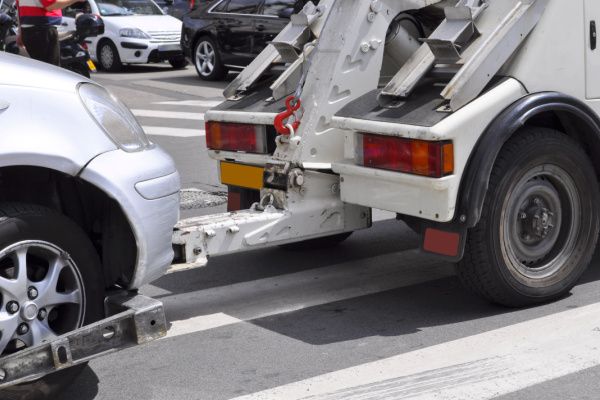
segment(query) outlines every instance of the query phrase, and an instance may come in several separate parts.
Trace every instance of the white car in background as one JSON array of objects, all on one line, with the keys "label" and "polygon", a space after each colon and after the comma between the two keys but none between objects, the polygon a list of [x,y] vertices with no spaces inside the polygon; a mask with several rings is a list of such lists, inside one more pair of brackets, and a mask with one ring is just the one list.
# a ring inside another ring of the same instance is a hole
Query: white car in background
[{"label": "white car in background", "polygon": [[82,12],[90,12],[101,16],[105,24],[105,33],[100,36],[87,39],[90,55],[104,70],[114,72],[121,70],[123,64],[141,64],[165,61],[169,61],[174,68],[183,68],[186,64],[181,48],[180,41],[182,26],[182,21],[166,14],[153,0],[88,0],[87,2],[77,3],[65,9],[63,13],[63,28],[67,30],[74,30],[76,15]]}]

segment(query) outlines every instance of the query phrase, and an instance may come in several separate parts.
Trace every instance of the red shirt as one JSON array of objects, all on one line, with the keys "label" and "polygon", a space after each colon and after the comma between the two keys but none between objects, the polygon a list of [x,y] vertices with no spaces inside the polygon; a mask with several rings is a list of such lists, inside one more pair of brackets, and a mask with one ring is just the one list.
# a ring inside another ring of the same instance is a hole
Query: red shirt
[{"label": "red shirt", "polygon": [[55,3],[56,0],[17,0],[19,20],[22,27],[35,26],[40,26],[59,25],[62,20],[62,11],[59,9],[49,11],[45,8]]}]

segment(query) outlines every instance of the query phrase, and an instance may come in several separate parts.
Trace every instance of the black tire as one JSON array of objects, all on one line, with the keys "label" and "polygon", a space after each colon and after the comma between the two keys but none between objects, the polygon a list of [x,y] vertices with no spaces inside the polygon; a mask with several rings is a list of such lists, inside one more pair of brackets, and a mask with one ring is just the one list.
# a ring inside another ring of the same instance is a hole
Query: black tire
[{"label": "black tire", "polygon": [[279,246],[283,249],[290,251],[299,251],[312,250],[325,249],[334,247],[338,245],[347,239],[351,236],[353,232],[347,232],[339,234],[313,239],[308,240],[300,242],[286,244]]},{"label": "black tire", "polygon": [[170,59],[169,60],[170,65],[175,69],[182,69],[186,67],[187,65],[187,60],[182,56],[183,57],[178,57]]},{"label": "black tire", "polygon": [[589,158],[579,144],[569,137],[557,131],[543,128],[525,128],[505,144],[494,166],[479,225],[469,232],[464,259],[457,265],[457,273],[463,285],[492,302],[511,307],[528,306],[557,299],[570,292],[589,264],[597,243],[600,228],[598,206],[600,199],[597,177]]},{"label": "black tire", "polygon": [[[85,316],[82,324],[86,325],[104,318],[103,304],[104,289],[100,263],[97,253],[89,239],[79,226],[66,217],[46,208],[32,205],[9,203],[2,203],[0,207],[0,251],[16,243],[26,240],[35,240],[48,242],[67,252],[77,267],[83,284],[85,295]],[[4,400],[30,400],[53,399],[79,375],[85,366],[85,364],[52,374],[35,381],[22,384],[0,390],[0,398]]]},{"label": "black tire", "polygon": [[110,72],[118,72],[122,70],[122,64],[117,48],[110,40],[106,39],[101,41],[98,45],[97,52],[97,57],[99,66],[104,70]]},{"label": "black tire", "polygon": [[[201,36],[196,42],[192,57],[193,63],[200,79],[208,81],[216,81],[221,80],[227,75],[227,70],[222,62],[221,55],[217,44],[210,36]],[[205,69],[209,67],[204,65],[199,54],[211,50],[214,52],[213,65],[212,69]]]}]

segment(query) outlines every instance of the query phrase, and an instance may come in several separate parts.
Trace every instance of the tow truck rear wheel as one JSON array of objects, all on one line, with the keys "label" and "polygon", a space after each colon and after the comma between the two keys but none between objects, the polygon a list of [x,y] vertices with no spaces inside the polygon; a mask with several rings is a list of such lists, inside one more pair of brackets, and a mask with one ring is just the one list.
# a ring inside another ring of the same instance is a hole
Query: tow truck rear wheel
[{"label": "tow truck rear wheel", "polygon": [[[104,315],[103,306],[104,289],[100,262],[96,251],[85,233],[71,220],[47,208],[27,204],[1,203],[0,208],[0,355],[9,355],[101,319]],[[80,365],[39,379],[0,390],[0,397],[4,400],[24,400],[55,399],[57,393],[72,382],[86,365]]]},{"label": "tow truck rear wheel", "polygon": [[492,302],[507,306],[516,307],[526,306],[557,299],[570,291],[586,269],[595,250],[600,228],[598,206],[600,198],[597,176],[588,156],[577,142],[560,132],[544,128],[526,128],[508,142],[501,151],[492,172],[488,191],[479,224],[469,232],[465,256],[458,266],[458,276],[464,285]]}]

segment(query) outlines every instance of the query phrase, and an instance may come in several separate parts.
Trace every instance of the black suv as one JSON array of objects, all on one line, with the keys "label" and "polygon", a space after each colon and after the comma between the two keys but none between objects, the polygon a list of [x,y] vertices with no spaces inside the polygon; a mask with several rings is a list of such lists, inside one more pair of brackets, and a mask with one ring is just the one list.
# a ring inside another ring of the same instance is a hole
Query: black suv
[{"label": "black suv", "polygon": [[288,23],[291,15],[301,10],[307,0],[218,0],[207,2],[197,2],[197,8],[183,17],[183,24],[181,40],[182,50],[195,66],[200,78],[206,80],[218,80],[223,79],[230,69],[239,70],[247,66]]}]

